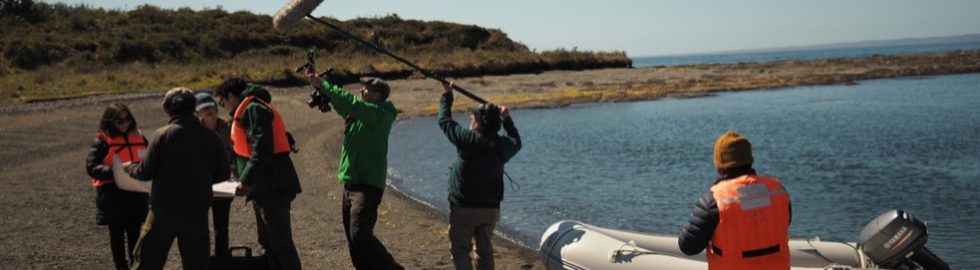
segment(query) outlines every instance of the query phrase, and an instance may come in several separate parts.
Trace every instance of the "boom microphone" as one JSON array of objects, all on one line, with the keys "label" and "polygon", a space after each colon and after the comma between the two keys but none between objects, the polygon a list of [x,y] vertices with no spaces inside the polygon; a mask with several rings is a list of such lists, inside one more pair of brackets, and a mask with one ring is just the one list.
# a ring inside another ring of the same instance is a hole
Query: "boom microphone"
[{"label": "boom microphone", "polygon": [[[287,30],[305,17],[333,29],[346,36],[353,39],[361,44],[393,58],[413,68],[426,77],[431,78],[446,84],[450,84],[448,80],[424,69],[407,60],[392,53],[386,49],[364,40],[334,25],[310,15],[310,13],[324,0],[292,0],[289,4],[276,13],[273,18],[273,26],[277,31],[282,32]],[[481,104],[490,103],[483,99],[455,84],[451,86],[461,94],[468,97]]]},{"label": "boom microphone", "polygon": [[280,32],[284,32],[300,21],[314,10],[324,0],[293,0],[273,16],[273,25],[276,30]]}]

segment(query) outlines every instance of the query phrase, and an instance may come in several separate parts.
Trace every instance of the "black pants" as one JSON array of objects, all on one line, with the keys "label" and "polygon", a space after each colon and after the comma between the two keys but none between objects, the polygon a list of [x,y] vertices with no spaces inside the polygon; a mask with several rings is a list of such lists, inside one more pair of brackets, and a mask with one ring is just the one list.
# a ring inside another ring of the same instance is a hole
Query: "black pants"
[{"label": "black pants", "polygon": [[212,214],[214,234],[214,251],[215,257],[221,258],[230,256],[229,251],[229,218],[232,199],[215,199],[212,204]]},{"label": "black pants", "polygon": [[260,198],[254,198],[253,203],[256,217],[258,241],[265,251],[265,254],[269,260],[272,269],[286,270],[301,269],[301,263],[293,241],[291,230],[290,214],[291,202],[295,196],[291,194],[274,193]]},{"label": "black pants", "polygon": [[114,264],[116,269],[129,269],[129,262],[133,262],[133,251],[140,235],[140,229],[142,222],[127,222],[113,223],[108,225],[110,236],[110,243]]},{"label": "black pants", "polygon": [[172,244],[175,238],[177,239],[178,247],[182,261],[182,268],[187,270],[208,268],[210,248],[207,214],[207,208],[201,209],[183,209],[157,212],[152,209],[143,225],[140,238],[134,251],[135,261],[131,269],[163,269]]},{"label": "black pants", "polygon": [[403,269],[388,252],[382,243],[372,233],[377,220],[377,211],[383,195],[384,190],[368,185],[345,185],[342,210],[344,226],[350,254],[354,267],[358,269]]}]

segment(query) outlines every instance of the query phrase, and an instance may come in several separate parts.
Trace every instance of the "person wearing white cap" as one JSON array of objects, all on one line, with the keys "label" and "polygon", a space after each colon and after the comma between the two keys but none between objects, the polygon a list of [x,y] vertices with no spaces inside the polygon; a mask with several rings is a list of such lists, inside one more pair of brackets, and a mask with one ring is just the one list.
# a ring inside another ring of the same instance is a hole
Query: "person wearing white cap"
[{"label": "person wearing white cap", "polygon": [[[196,115],[205,127],[216,132],[225,148],[227,156],[231,161],[230,137],[231,127],[227,119],[219,117],[217,105],[213,97],[207,92],[196,93]],[[228,231],[230,211],[231,205],[233,198],[221,198],[215,197],[212,204],[212,213],[214,233],[214,255],[218,258],[225,258],[230,257],[229,248],[229,235]]]}]

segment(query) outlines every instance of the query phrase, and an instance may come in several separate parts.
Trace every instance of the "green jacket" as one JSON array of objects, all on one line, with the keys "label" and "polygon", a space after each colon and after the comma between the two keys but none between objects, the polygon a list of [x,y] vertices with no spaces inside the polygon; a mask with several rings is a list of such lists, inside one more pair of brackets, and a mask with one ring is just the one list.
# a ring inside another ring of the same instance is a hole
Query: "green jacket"
[{"label": "green jacket", "polygon": [[374,103],[358,99],[344,89],[324,80],[320,91],[330,99],[334,109],[346,122],[345,133],[338,172],[338,178],[341,183],[348,184],[365,184],[384,189],[386,185],[388,140],[392,126],[397,116],[397,111],[393,104],[387,100],[381,103]]},{"label": "green jacket", "polygon": [[[251,145],[252,153],[251,157],[247,158],[235,155],[234,161],[236,176],[246,187],[247,199],[260,198],[276,191],[292,196],[301,192],[298,176],[288,153],[274,154],[274,142],[272,136],[272,123],[274,115],[271,109],[260,102],[255,101],[240,106],[246,106],[240,119],[233,119],[241,124]],[[241,96],[243,100],[247,97],[252,96],[271,103],[271,96],[269,92],[260,86],[250,84]]]},{"label": "green jacket", "polygon": [[453,98],[452,94],[448,93],[443,95],[440,104],[438,123],[443,132],[452,144],[456,147],[458,156],[450,168],[449,179],[449,201],[454,205],[470,207],[499,208],[499,203],[503,200],[504,189],[503,178],[504,166],[522,147],[521,138],[511,118],[505,118],[502,125],[508,136],[482,134],[463,127],[453,120],[451,115]]}]

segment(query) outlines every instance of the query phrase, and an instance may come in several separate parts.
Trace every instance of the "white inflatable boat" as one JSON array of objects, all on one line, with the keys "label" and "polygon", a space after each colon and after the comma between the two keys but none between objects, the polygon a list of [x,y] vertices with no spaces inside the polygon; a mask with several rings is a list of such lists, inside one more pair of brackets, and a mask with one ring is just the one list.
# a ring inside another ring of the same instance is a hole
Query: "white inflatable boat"
[{"label": "white inflatable boat", "polygon": [[[675,235],[649,234],[604,228],[573,221],[562,221],[549,226],[542,235],[539,249],[546,264],[546,269],[620,269],[624,270],[643,269],[708,269],[704,252],[689,257],[680,251]],[[902,210],[892,210],[880,216],[867,225],[861,235],[861,245],[856,243],[822,241],[818,238],[810,239],[793,239],[788,243],[791,250],[791,270],[829,269],[947,269],[949,267],[924,247],[927,234],[925,223],[914,219]],[[897,244],[894,239],[903,239]]]}]

